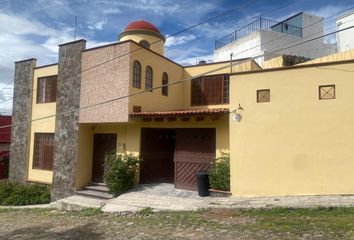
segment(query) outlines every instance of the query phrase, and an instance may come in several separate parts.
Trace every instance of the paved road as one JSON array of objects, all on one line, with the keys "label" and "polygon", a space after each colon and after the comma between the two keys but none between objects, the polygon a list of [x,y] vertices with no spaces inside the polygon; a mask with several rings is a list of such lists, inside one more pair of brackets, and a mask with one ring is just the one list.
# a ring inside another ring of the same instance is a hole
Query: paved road
[{"label": "paved road", "polygon": [[22,239],[48,240],[57,239],[81,239],[85,240],[98,239],[215,239],[325,239],[354,239],[354,208],[300,209],[276,209],[237,210],[233,209],[215,209],[193,212],[166,212],[152,213],[150,209],[145,209],[134,215],[120,216],[100,213],[99,210],[87,209],[80,212],[63,212],[51,209],[26,209],[10,210],[0,209],[0,240],[7,239],[13,240]]},{"label": "paved road", "polygon": [[230,227],[234,224],[231,220],[227,222],[223,219],[229,219],[229,216],[216,217],[208,220],[197,217],[197,213],[181,214],[164,214],[158,217],[154,215],[150,216],[139,215],[126,217],[103,214],[96,214],[87,216],[87,213],[74,213],[60,212],[57,210],[48,210],[39,209],[35,210],[0,210],[0,239],[34,239],[38,240],[47,239],[82,239],[86,240],[97,239],[194,239],[236,239],[238,235],[237,232],[230,231]]}]

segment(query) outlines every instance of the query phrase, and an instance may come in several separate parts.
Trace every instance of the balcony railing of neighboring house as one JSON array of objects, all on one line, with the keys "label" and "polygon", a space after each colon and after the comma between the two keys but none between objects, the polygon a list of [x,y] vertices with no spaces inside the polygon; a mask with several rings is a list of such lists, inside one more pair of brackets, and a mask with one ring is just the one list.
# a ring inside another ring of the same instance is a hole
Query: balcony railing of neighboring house
[{"label": "balcony railing of neighboring house", "polygon": [[262,18],[260,18],[256,20],[247,25],[236,30],[230,34],[220,39],[215,41],[215,49],[221,48],[222,47],[240,38],[248,35],[258,30],[265,30],[279,32],[289,34],[300,37],[302,37],[302,28],[300,27],[294,26],[289,24],[285,22],[278,22],[273,20]]}]

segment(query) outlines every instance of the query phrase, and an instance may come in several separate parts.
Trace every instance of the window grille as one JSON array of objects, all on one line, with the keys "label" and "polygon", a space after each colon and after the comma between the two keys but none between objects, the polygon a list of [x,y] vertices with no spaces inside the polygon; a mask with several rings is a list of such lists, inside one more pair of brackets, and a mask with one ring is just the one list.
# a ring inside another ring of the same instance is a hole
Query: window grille
[{"label": "window grille", "polygon": [[[164,85],[168,84],[168,76],[166,72],[165,71],[162,75],[162,85]],[[168,86],[162,86],[161,92],[162,90],[162,95],[167,96],[168,96]]]},{"label": "window grille", "polygon": [[140,62],[135,60],[133,63],[133,73],[132,86],[135,88],[139,88],[140,90],[141,86],[141,66]]},{"label": "window grille", "polygon": [[57,85],[57,75],[53,75],[55,76],[51,76],[38,78],[37,85],[37,103],[47,103],[54,102],[56,101]]},{"label": "window grille", "polygon": [[212,75],[210,76],[205,76],[197,78],[192,80],[191,87],[191,106],[212,105],[225,104],[229,103],[229,75]]},{"label": "window grille", "polygon": [[54,143],[54,133],[35,133],[34,143],[34,147],[33,168],[36,169],[47,170],[51,170],[53,169]]},{"label": "window grille", "polygon": [[153,71],[151,67],[149,66],[146,67],[145,80],[145,90],[151,91],[152,93],[153,83]]}]

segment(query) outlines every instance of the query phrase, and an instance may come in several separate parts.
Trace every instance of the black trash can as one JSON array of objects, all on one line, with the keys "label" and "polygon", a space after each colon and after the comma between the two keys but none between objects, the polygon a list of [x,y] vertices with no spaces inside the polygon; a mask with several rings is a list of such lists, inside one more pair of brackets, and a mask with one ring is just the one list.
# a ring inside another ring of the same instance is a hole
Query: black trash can
[{"label": "black trash can", "polygon": [[204,170],[200,170],[196,172],[197,184],[198,191],[198,195],[201,197],[209,196],[209,183],[208,172]]}]

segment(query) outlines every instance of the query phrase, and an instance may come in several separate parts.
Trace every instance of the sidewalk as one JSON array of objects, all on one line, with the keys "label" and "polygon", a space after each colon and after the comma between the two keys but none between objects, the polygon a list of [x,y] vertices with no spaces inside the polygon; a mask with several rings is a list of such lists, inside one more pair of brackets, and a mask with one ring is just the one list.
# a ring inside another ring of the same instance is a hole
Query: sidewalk
[{"label": "sidewalk", "polygon": [[107,201],[102,209],[105,212],[118,212],[137,211],[146,208],[151,208],[157,211],[163,210],[176,211],[182,211],[195,210],[209,208],[264,208],[277,207],[300,208],[323,207],[354,207],[354,195],[339,195],[317,196],[296,196],[274,197],[263,197],[243,198],[235,197],[221,198],[199,197],[196,192],[176,189],[174,188],[173,184],[152,184],[148,185],[141,185],[131,191],[113,199]]}]

